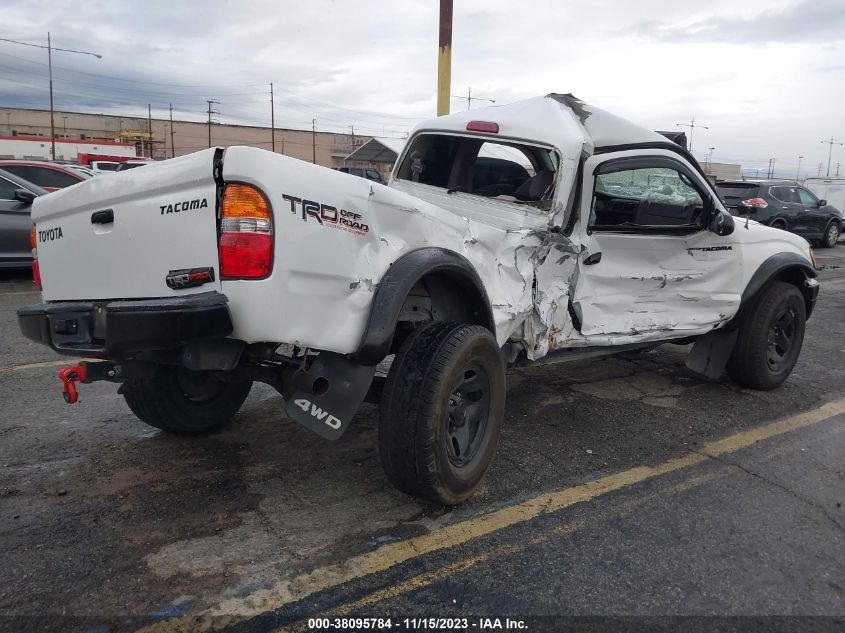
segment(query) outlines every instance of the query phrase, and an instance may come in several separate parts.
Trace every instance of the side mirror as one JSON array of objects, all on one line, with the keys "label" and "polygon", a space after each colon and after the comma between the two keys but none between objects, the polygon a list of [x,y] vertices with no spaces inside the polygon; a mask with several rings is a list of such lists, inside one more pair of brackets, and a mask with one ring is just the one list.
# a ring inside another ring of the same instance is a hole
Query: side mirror
[{"label": "side mirror", "polygon": [[29,204],[31,204],[35,199],[37,197],[36,194],[26,189],[19,188],[14,191],[14,196],[15,200]]},{"label": "side mirror", "polygon": [[819,202],[819,207],[822,207],[827,205],[828,204],[827,200],[823,199],[820,199]]},{"label": "side mirror", "polygon": [[733,217],[729,214],[719,210],[714,216],[708,228],[710,231],[720,236],[726,236],[731,234],[734,232],[735,224]]}]

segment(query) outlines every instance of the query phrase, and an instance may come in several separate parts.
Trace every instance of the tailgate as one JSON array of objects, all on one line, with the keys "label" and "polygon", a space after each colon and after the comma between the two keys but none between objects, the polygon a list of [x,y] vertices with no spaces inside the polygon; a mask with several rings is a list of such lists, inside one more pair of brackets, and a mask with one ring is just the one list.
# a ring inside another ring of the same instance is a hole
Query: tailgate
[{"label": "tailgate", "polygon": [[[32,215],[37,231],[37,251],[43,287],[45,301],[144,298],[177,296],[219,290],[216,209],[216,184],[213,176],[216,148],[122,172],[101,175],[79,184],[39,198],[33,204]],[[190,288],[171,289],[165,281],[171,271],[209,267],[214,270],[214,281]]]}]

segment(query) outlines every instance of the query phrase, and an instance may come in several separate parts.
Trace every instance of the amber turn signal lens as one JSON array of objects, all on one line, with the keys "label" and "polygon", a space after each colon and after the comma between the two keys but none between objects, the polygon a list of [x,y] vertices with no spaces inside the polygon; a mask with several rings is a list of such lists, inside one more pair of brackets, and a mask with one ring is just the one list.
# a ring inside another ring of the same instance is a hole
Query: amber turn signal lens
[{"label": "amber turn signal lens", "polygon": [[30,245],[33,250],[37,247],[37,238],[36,227],[33,225],[30,232]]},{"label": "amber turn signal lens", "polygon": [[270,219],[271,215],[269,204],[264,196],[257,188],[243,184],[226,184],[224,192],[222,214],[222,218],[239,218],[244,217]]}]

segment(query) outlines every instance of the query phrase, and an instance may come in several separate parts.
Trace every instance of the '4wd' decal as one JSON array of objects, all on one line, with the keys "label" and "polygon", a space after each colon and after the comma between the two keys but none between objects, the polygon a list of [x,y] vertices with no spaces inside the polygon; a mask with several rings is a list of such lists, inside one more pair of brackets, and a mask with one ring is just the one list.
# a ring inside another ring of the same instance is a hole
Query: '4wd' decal
[{"label": "'4wd' decal", "polygon": [[294,400],[294,404],[305,412],[309,414],[313,417],[323,422],[331,428],[336,430],[340,428],[342,423],[339,419],[311,402],[309,400],[300,398]]}]

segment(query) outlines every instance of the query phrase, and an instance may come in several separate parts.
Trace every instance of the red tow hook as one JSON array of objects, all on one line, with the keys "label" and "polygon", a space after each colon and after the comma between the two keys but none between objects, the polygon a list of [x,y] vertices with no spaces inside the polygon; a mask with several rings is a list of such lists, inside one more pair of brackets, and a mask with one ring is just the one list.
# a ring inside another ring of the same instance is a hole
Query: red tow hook
[{"label": "red tow hook", "polygon": [[63,368],[58,373],[58,377],[61,381],[63,386],[63,397],[66,403],[72,404],[78,401],[78,394],[75,382],[79,381],[84,383],[88,381],[88,373],[85,364],[82,363],[77,365]]}]

